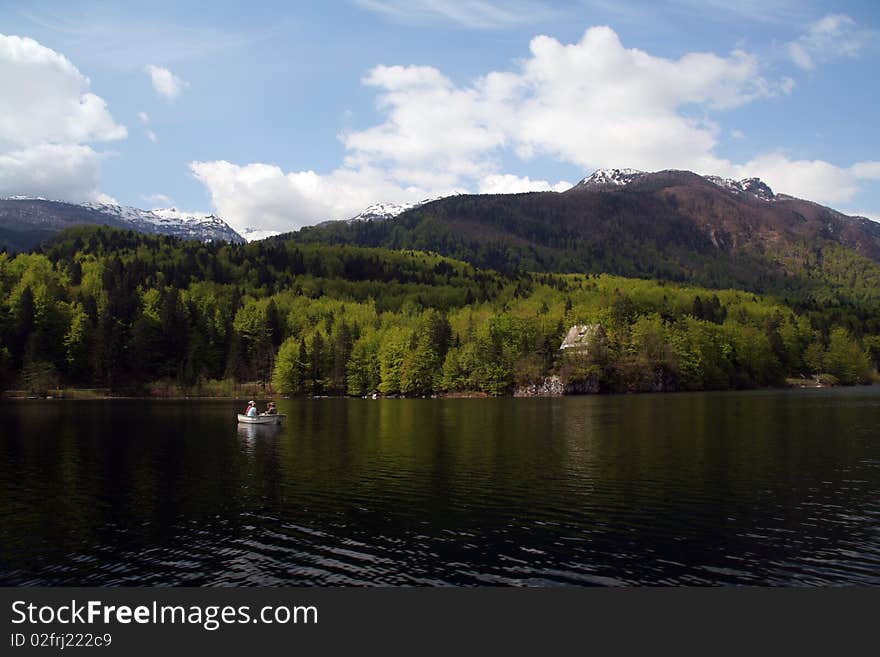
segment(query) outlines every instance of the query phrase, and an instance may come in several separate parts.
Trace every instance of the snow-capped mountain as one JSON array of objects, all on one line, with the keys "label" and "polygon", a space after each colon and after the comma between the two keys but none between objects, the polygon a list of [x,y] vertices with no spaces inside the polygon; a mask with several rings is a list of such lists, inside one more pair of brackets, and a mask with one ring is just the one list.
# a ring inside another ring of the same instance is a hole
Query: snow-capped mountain
[{"label": "snow-capped mountain", "polygon": [[369,206],[353,217],[346,220],[349,222],[384,220],[394,217],[418,205],[406,203],[402,204],[390,203],[377,203]]},{"label": "snow-capped mountain", "polygon": [[591,189],[620,187],[628,184],[644,175],[646,172],[638,170],[625,168],[621,169],[615,168],[610,169],[599,169],[589,176],[583,179],[575,185],[575,188],[586,188]]},{"label": "snow-capped mountain", "polygon": [[[622,169],[613,168],[611,169],[599,169],[589,176],[580,181],[573,189],[585,189],[592,190],[613,189],[625,186],[649,174],[649,172],[626,168]],[[759,199],[770,202],[777,199],[777,196],[768,185],[759,178],[754,177],[737,180],[710,175],[703,178],[734,194],[749,194]]]},{"label": "snow-capped mountain", "polygon": [[747,178],[738,181],[733,179],[723,178],[716,176],[704,176],[707,180],[735,194],[750,194],[764,201],[772,201],[777,198],[770,187],[759,178],[755,177]]},{"label": "snow-capped mountain", "polygon": [[85,203],[81,206],[132,224],[132,228],[141,232],[171,235],[187,239],[206,242],[217,241],[226,241],[234,243],[241,243],[245,240],[224,221],[214,214],[182,211],[175,208],[158,208],[150,210],[144,210],[128,206],[98,203]]},{"label": "snow-capped mountain", "polygon": [[408,210],[412,209],[443,198],[444,197],[427,198],[415,203],[405,203],[401,204],[393,203],[379,203],[370,205],[358,214],[344,221],[351,223],[363,221],[380,221],[389,219],[397,216]]},{"label": "snow-capped mountain", "polygon": [[148,210],[106,203],[90,203],[78,204],[33,197],[11,196],[0,199],[0,244],[12,250],[26,250],[49,238],[54,234],[71,226],[87,224],[99,224],[151,234],[171,235],[185,239],[205,242],[220,241],[243,243],[244,239],[219,217],[205,213],[183,212],[175,208]]},{"label": "snow-capped mountain", "polygon": [[254,227],[246,227],[238,233],[243,237],[245,241],[250,242],[257,241],[282,234],[282,231],[267,229],[262,229]]}]

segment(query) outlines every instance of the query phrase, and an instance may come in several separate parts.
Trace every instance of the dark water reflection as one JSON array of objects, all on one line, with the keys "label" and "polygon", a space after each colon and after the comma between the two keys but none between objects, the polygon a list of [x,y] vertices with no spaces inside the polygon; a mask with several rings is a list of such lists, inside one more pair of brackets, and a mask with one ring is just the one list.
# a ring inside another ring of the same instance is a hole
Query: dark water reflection
[{"label": "dark water reflection", "polygon": [[90,585],[397,585],[772,584],[777,585],[880,584],[880,388],[866,389],[513,400],[291,400],[278,403],[289,420],[283,427],[237,427],[232,417],[240,405],[228,402],[25,402],[0,404],[0,584]]}]

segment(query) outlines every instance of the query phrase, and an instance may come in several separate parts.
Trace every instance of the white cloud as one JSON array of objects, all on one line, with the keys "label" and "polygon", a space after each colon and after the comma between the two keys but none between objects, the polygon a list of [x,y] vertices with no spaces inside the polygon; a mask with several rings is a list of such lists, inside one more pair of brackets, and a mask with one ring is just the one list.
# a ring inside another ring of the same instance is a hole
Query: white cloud
[{"label": "white cloud", "polygon": [[830,203],[850,199],[858,189],[857,169],[838,167],[822,161],[797,161],[776,153],[763,154],[746,163],[734,163],[715,154],[722,128],[710,118],[715,113],[793,91],[791,78],[765,79],[756,56],[737,50],[724,57],[711,53],[689,53],[675,60],[625,47],[609,27],[592,27],[574,44],[564,44],[548,36],[538,36],[530,41],[530,54],[509,71],[491,71],[467,84],[456,83],[436,68],[424,66],[376,66],[365,75],[363,83],[378,90],[377,106],[383,118],[378,124],[340,135],[347,152],[341,166],[325,176],[312,171],[286,172],[274,165],[256,163],[241,166],[224,161],[191,163],[193,174],[207,186],[216,209],[234,226],[286,230],[328,219],[343,219],[373,202],[413,200],[464,189],[495,192],[561,188],[560,184],[505,174],[503,163],[515,157],[524,162],[536,157],[550,157],[588,172],[598,167],[624,166],[647,170],[677,168],[739,178],[760,175],[779,191]]},{"label": "white cloud", "polygon": [[491,72],[468,85],[459,86],[432,67],[379,66],[368,73],[363,82],[380,90],[378,106],[387,116],[382,124],[344,135],[350,167],[367,162],[387,166],[394,177],[425,186],[462,184],[463,179],[478,179],[497,172],[499,156],[512,149],[524,161],[535,155],[548,155],[585,168],[623,163],[645,169],[674,167],[700,169],[719,163],[713,154],[718,127],[708,120],[694,120],[682,110],[696,106],[709,111],[741,106],[755,99],[785,92],[787,82],[772,83],[761,76],[756,58],[738,50],[723,58],[710,53],[691,53],[677,60],[654,57],[636,49],[626,49],[610,27],[590,28],[577,44],[566,45],[543,35],[530,41],[531,56],[514,72]]},{"label": "white cloud", "polygon": [[93,199],[89,199],[95,201],[99,203],[111,205],[120,205],[119,201],[114,197],[102,192],[96,195]]},{"label": "white cloud", "polygon": [[154,208],[166,208],[174,205],[173,199],[164,194],[156,193],[155,194],[143,195],[142,199],[146,201]]},{"label": "white cloud", "polygon": [[126,128],[113,119],[104,100],[89,91],[90,81],[63,55],[29,38],[0,35],[0,88],[7,90],[0,94],[0,195],[24,194],[76,201],[100,199],[100,179],[102,155],[94,150],[89,143],[122,139],[127,136]]},{"label": "white cloud", "polygon": [[781,153],[766,153],[743,164],[724,163],[717,170],[710,172],[735,178],[760,177],[777,193],[782,193],[830,205],[848,202],[860,191],[860,181],[880,180],[880,162],[873,161],[859,162],[847,167],[841,167],[822,160],[793,160]]},{"label": "white cloud", "polygon": [[341,168],[326,175],[319,175],[312,171],[285,173],[280,167],[261,163],[255,163],[242,166],[223,161],[191,162],[190,168],[194,176],[208,188],[214,209],[234,228],[240,231],[250,228],[265,230],[287,231],[328,219],[350,217],[378,199],[393,199],[399,201],[418,201],[429,195],[424,188],[399,186],[383,171],[371,168],[353,169]]},{"label": "white cloud", "polygon": [[530,45],[531,55],[516,72],[490,72],[469,86],[457,86],[435,69],[426,67],[375,67],[365,79],[366,84],[380,88],[379,107],[386,112],[386,120],[378,126],[344,136],[351,162],[388,162],[397,176],[417,170],[423,184],[438,179],[448,184],[462,177],[480,177],[494,172],[499,151],[510,148],[525,161],[535,155],[548,155],[586,168],[624,163],[644,170],[671,167],[699,169],[718,163],[712,154],[719,127],[707,119],[696,120],[684,112],[687,108],[702,107],[704,111],[723,110],[786,91],[787,82],[772,83],[761,76],[756,58],[739,50],[724,58],[710,53],[690,53],[676,60],[655,57],[636,49],[626,49],[610,27],[590,28],[578,43],[567,45],[547,36],[534,37]]},{"label": "white cloud", "polygon": [[809,26],[806,32],[796,40],[788,44],[788,52],[793,62],[800,68],[811,71],[819,64],[840,57],[856,57],[869,40],[870,34],[867,30],[861,29],[851,17],[841,14],[827,15]]},{"label": "white cloud", "polygon": [[555,184],[551,184],[545,180],[532,180],[527,176],[521,177],[510,174],[493,174],[484,177],[479,181],[478,192],[482,194],[511,194],[538,191],[553,191],[562,192],[572,187],[572,183],[565,181],[561,181]]},{"label": "white cloud", "polygon": [[48,142],[57,143],[78,143],[121,139],[127,135],[125,127],[116,123],[108,110],[104,100],[89,91],[90,83],[67,58],[32,39],[0,34],[0,88],[5,89],[0,95],[0,144],[24,146]]},{"label": "white cloud", "polygon": [[150,77],[152,85],[157,94],[167,99],[174,99],[190,84],[178,77],[166,68],[154,65],[148,65],[143,69]]},{"label": "white cloud", "polygon": [[845,209],[840,211],[847,215],[854,216],[864,217],[873,221],[880,222],[880,214],[875,212],[862,210]]},{"label": "white cloud", "polygon": [[[146,112],[140,111],[137,114],[139,119],[144,126],[148,125],[150,122],[150,117]],[[156,143],[158,140],[156,133],[147,127],[146,132],[147,137],[151,142]]]},{"label": "white cloud", "polygon": [[769,184],[774,191],[824,203],[836,203],[849,200],[859,189],[851,171],[820,160],[792,160],[783,154],[771,153],[756,158],[742,165],[732,167],[739,178],[757,176]]},{"label": "white cloud", "polygon": [[880,162],[873,161],[871,162],[863,162],[855,164],[851,168],[852,173],[856,178],[866,180],[880,180]]},{"label": "white cloud", "polygon": [[439,20],[456,24],[473,29],[496,29],[536,22],[556,14],[541,3],[519,0],[354,0],[359,6],[398,21],[413,24],[431,24]]},{"label": "white cloud", "polygon": [[72,144],[39,144],[22,149],[0,153],[0,196],[16,195],[39,196],[47,198],[77,202],[88,200],[98,200],[101,196],[100,189],[101,156],[88,146]]}]

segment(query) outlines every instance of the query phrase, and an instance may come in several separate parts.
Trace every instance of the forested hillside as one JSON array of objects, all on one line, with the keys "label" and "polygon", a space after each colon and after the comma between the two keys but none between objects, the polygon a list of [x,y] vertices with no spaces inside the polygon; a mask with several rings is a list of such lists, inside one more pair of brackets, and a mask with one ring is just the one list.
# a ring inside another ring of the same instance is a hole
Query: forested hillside
[{"label": "forested hillside", "polygon": [[[782,384],[785,377],[828,372],[844,383],[868,382],[880,356],[880,322],[868,295],[864,302],[801,298],[795,308],[781,297],[602,274],[499,273],[431,253],[270,240],[246,245],[202,244],[99,227],[79,227],[64,232],[37,253],[0,256],[0,370],[3,386],[41,392],[61,386],[102,386],[119,393],[146,394],[157,382],[182,393],[195,394],[234,390],[235,382],[260,381],[282,394],[424,394],[466,392],[506,394],[555,374],[568,391],[631,391],[750,387]],[[583,349],[559,351],[566,330],[574,324],[601,325],[598,337]]]},{"label": "forested hillside", "polygon": [[645,174],[623,186],[607,188],[580,185],[564,193],[545,192],[499,195],[459,195],[431,202],[384,221],[337,222],[306,228],[282,238],[304,243],[323,243],[434,251],[472,264],[511,274],[528,271],[567,273],[604,273],[688,283],[711,288],[735,288],[778,295],[801,307],[827,302],[880,308],[880,225],[865,218],[850,217],[807,201],[777,195],[768,200],[746,193],[735,193],[690,172],[673,171]]}]

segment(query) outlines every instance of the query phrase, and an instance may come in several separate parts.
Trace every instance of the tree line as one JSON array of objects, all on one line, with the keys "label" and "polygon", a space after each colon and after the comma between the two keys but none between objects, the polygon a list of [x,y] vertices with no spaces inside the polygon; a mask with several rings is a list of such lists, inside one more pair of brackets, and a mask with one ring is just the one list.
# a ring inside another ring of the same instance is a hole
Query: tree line
[{"label": "tree line", "polygon": [[[781,298],[609,275],[526,273],[504,275],[426,252],[272,241],[247,245],[201,244],[98,227],[78,227],[61,234],[40,251],[12,256],[0,252],[0,384],[39,392],[62,386],[97,386],[140,395],[158,381],[193,394],[256,381],[289,395],[422,395],[477,392],[500,396],[555,376],[570,391],[631,391],[716,389],[779,385],[788,377],[825,374],[843,383],[870,382],[880,358],[880,336],[865,330],[870,310],[829,299],[799,308]],[[568,327],[581,324],[601,327],[594,339],[580,349],[559,350]]]}]

